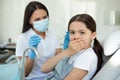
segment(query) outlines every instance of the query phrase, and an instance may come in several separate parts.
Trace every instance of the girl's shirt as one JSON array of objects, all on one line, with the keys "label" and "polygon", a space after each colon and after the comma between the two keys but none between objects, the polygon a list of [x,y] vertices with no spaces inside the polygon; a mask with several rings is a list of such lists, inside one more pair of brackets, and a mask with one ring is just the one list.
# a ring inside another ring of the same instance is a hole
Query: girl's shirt
[{"label": "girl's shirt", "polygon": [[92,48],[87,48],[89,49],[85,49],[72,56],[69,60],[68,63],[73,64],[73,67],[84,70],[87,70],[88,72],[88,74],[81,80],[90,80],[91,78],[94,74],[96,72],[98,59],[97,56]]}]

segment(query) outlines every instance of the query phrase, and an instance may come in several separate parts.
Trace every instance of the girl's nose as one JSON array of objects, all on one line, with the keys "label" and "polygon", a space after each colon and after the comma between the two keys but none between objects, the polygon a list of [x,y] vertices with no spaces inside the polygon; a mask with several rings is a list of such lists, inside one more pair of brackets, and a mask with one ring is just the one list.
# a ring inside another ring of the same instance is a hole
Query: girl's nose
[{"label": "girl's nose", "polygon": [[80,35],[79,34],[75,34],[74,37],[74,39],[79,39],[80,37]]}]

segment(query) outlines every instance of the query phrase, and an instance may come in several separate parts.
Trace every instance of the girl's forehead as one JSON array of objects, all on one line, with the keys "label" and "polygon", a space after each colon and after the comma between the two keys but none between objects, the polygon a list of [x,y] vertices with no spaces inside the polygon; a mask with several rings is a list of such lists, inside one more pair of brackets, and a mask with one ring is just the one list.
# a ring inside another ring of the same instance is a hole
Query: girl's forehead
[{"label": "girl's forehead", "polygon": [[69,27],[70,27],[70,30],[76,30],[83,29],[87,29],[86,25],[82,22],[76,21],[75,21],[71,23]]}]

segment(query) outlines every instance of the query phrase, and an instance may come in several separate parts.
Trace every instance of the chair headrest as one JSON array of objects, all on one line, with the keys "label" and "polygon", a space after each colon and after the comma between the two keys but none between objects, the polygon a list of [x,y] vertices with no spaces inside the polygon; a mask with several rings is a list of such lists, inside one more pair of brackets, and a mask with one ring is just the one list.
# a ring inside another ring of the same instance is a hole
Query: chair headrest
[{"label": "chair headrest", "polygon": [[104,51],[104,55],[106,56],[110,56],[111,55],[120,48],[120,31],[115,31],[117,32],[114,32],[109,35],[104,39],[102,44]]}]

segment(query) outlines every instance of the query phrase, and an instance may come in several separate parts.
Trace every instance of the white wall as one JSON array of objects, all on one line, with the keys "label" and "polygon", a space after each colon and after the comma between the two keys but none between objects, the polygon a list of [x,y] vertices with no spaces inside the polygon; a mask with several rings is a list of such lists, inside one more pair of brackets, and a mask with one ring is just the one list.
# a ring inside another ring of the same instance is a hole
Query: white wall
[{"label": "white wall", "polygon": [[19,0],[11,0],[13,1],[9,0],[1,0],[0,3],[0,8],[1,6],[0,11],[0,41],[6,43],[7,43],[8,39],[8,38],[12,38],[13,42],[16,42],[16,40],[18,36],[21,31],[22,27],[23,12],[22,8],[24,8],[24,3]]},{"label": "white wall", "polygon": [[[50,27],[48,28],[55,30],[56,34],[57,34],[61,44],[63,41],[63,37],[67,29],[67,25],[69,20],[75,13],[81,13],[80,7],[82,6],[78,4],[79,7],[73,8],[76,6],[75,1],[79,2],[84,1],[95,1],[96,3],[96,10],[94,16],[97,23],[97,36],[100,41],[101,41],[109,34],[114,31],[119,30],[120,30],[120,26],[118,25],[105,25],[104,22],[104,14],[106,11],[110,11],[112,10],[116,11],[120,11],[120,0],[38,0],[36,1],[40,1],[44,4],[45,4],[49,11],[50,17]],[[15,42],[17,41],[18,36],[22,31],[24,9],[29,2],[33,0],[0,0],[0,41],[7,43],[8,39],[8,38],[12,38],[12,41]],[[87,13],[89,13],[89,11],[84,11]],[[87,9],[88,10],[90,10],[89,6]],[[78,8],[78,12],[77,11]],[[87,7],[87,4],[86,5]]]},{"label": "white wall", "polygon": [[108,35],[115,31],[120,30],[120,25],[105,25],[104,22],[105,18],[104,20],[105,15],[104,17],[105,13],[105,12],[110,11],[120,11],[120,0],[97,0],[97,9],[96,10],[97,18],[96,22],[97,20],[97,33],[98,37],[101,41]]}]

